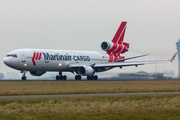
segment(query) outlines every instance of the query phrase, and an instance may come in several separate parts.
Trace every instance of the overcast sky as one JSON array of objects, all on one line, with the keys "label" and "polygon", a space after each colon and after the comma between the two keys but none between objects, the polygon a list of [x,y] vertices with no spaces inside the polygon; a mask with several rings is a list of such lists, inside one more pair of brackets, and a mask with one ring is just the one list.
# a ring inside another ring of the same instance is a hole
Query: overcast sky
[{"label": "overcast sky", "polygon": [[[101,50],[100,44],[105,40],[111,41],[122,20],[123,21],[127,21],[127,27],[124,41],[130,43],[130,48],[128,52],[122,55],[129,57],[148,53],[151,54],[147,57],[135,59],[136,60],[143,60],[170,59],[175,52],[177,52],[175,43],[180,37],[180,0],[107,0],[0,0],[0,52],[0,72],[6,73],[8,71],[16,71],[4,65],[3,60],[7,53],[15,49],[24,48],[31,48],[75,50],[80,50],[105,52]],[[122,69],[116,68],[110,72],[136,72],[141,71],[152,72],[156,72],[156,65],[144,65],[146,66],[132,67],[127,67]],[[176,76],[178,72],[178,60],[176,57],[176,60],[173,64],[169,63],[157,64],[157,71],[161,72],[166,71],[175,71]]]}]

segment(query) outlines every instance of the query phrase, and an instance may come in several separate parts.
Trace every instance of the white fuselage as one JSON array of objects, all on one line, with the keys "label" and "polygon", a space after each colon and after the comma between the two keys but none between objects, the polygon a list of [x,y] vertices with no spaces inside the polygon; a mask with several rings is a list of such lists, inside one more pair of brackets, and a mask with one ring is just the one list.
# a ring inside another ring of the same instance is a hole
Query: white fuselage
[{"label": "white fuselage", "polygon": [[[8,54],[4,59],[5,64],[12,68],[23,71],[71,71],[72,68],[69,68],[69,64],[76,64],[76,63],[84,65],[88,65],[100,63],[108,63],[109,57],[109,55],[105,53],[93,52],[89,51],[85,51],[65,50],[58,50],[38,49],[18,49],[8,53]],[[16,57],[10,56],[12,55],[16,55]],[[102,71],[97,71],[100,72]]]}]

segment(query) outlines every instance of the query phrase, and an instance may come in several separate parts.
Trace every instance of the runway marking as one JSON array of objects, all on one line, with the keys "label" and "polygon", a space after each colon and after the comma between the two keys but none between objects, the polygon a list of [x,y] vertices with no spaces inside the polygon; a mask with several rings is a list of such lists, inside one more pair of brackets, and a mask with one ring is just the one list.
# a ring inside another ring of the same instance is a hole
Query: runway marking
[{"label": "runway marking", "polygon": [[172,94],[180,94],[180,92],[144,92],[142,93],[106,93],[90,94],[72,94],[56,95],[27,95],[11,96],[0,96],[0,99],[14,99],[29,98],[58,98],[73,97],[93,97],[108,96],[126,96],[141,95],[157,95]]}]

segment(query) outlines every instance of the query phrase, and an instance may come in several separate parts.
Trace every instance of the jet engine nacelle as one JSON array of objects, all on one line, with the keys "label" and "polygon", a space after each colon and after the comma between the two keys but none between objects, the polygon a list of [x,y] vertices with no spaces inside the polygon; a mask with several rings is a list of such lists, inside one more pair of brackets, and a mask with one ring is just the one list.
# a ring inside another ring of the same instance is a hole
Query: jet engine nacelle
[{"label": "jet engine nacelle", "polygon": [[121,44],[114,43],[110,41],[105,41],[101,43],[101,48],[105,51],[115,53],[124,53],[128,51],[129,45],[129,44],[124,42]]},{"label": "jet engine nacelle", "polygon": [[88,66],[81,66],[83,67],[79,67],[78,72],[79,74],[85,76],[92,75],[94,73],[94,69],[92,67]]},{"label": "jet engine nacelle", "polygon": [[30,74],[34,76],[40,76],[44,74],[45,73],[47,72],[45,71],[30,71]]}]

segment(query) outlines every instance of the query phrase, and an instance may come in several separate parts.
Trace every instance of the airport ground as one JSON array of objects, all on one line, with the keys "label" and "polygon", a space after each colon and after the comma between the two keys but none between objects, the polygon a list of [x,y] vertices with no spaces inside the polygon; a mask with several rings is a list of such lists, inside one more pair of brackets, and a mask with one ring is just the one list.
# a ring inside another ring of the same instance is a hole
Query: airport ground
[{"label": "airport ground", "polygon": [[156,81],[144,80],[146,81],[140,80],[142,81],[0,81],[0,96],[13,95],[44,95],[65,94],[80,94],[101,93],[123,93],[142,92],[169,92],[180,91],[180,80],[164,80]]},{"label": "airport ground", "polygon": [[[180,119],[180,94],[169,94],[165,95],[144,95],[122,96],[81,97],[57,98],[38,98],[16,99],[0,99],[0,119],[65,119],[110,119],[136,119],[140,120],[145,119],[150,120],[159,119],[157,120],[163,119],[167,120],[172,119]],[[180,80],[173,80],[171,81],[59,81],[0,81],[0,95],[28,95],[67,94],[79,94],[102,93],[120,93],[153,92],[174,92],[180,91]]]}]

